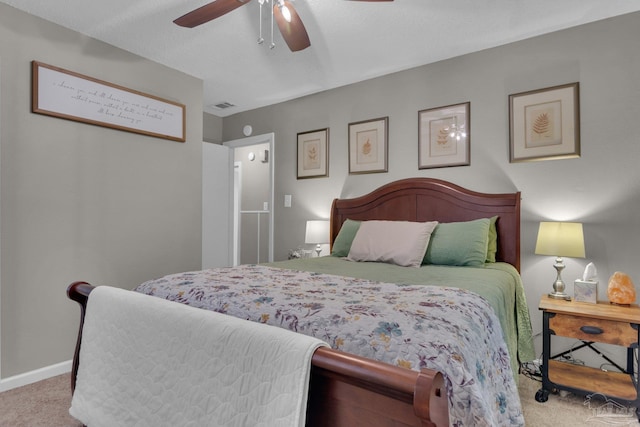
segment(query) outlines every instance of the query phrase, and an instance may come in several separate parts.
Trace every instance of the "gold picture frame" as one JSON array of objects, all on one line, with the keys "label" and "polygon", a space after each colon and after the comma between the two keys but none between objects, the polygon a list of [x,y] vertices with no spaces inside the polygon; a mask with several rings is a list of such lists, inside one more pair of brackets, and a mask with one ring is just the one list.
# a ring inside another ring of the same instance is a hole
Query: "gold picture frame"
[{"label": "gold picture frame", "polygon": [[418,111],[419,134],[418,151],[418,168],[423,169],[470,165],[470,102],[457,104]]},{"label": "gold picture frame", "polygon": [[328,160],[329,148],[329,128],[325,128],[316,130],[298,133],[297,136],[297,179],[324,177],[329,176],[329,164]]},{"label": "gold picture frame", "polygon": [[348,143],[349,147],[349,174],[356,174],[388,172],[388,117],[383,117],[369,120],[351,123],[349,125]]},{"label": "gold picture frame", "polygon": [[510,162],[523,162],[553,159],[566,159],[580,157],[580,137],[579,82],[509,95],[510,137]]}]

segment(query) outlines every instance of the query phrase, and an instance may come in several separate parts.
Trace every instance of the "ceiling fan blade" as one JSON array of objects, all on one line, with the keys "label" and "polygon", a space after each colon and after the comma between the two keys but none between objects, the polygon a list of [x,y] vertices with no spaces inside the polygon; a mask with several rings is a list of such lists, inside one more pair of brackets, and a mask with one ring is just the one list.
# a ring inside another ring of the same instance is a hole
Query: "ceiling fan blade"
[{"label": "ceiling fan blade", "polygon": [[[292,4],[288,1],[284,0],[281,7],[277,1],[274,1],[273,12],[274,10],[274,16],[280,31],[285,41],[292,52],[299,51],[304,49],[310,46],[310,41],[305,27],[303,23]],[[284,8],[288,9],[290,16],[290,20],[286,19],[283,13]]]},{"label": "ceiling fan blade", "polygon": [[216,0],[192,11],[180,17],[173,21],[177,25],[185,27],[192,28],[222,16],[251,1],[252,0]]}]

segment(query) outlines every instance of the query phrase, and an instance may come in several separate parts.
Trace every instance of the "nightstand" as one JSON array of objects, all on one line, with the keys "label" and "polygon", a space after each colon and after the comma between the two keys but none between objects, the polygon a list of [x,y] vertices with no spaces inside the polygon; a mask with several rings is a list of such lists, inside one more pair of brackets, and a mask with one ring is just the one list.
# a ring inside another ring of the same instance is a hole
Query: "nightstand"
[{"label": "nightstand", "polygon": [[[640,402],[638,382],[636,376],[640,368],[640,360],[636,360],[633,353],[638,350],[640,315],[640,309],[637,305],[625,306],[618,306],[603,302],[594,304],[554,299],[544,295],[540,301],[539,309],[543,311],[543,339],[542,388],[537,392],[535,397],[538,402],[547,402],[549,392],[565,390],[581,395],[599,393],[610,399],[622,404],[636,407],[636,414],[640,417]],[[551,356],[551,335],[574,338],[582,341],[585,347],[595,342],[612,344],[627,348],[627,361],[626,372],[609,372],[596,368],[554,360],[557,356]]]}]

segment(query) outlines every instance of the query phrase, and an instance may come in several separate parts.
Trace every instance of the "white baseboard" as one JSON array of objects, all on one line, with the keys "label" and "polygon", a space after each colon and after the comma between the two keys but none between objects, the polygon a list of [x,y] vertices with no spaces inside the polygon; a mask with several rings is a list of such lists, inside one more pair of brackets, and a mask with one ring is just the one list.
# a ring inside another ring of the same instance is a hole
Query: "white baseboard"
[{"label": "white baseboard", "polygon": [[33,383],[59,375],[71,372],[72,362],[70,359],[69,361],[63,362],[14,376],[4,379],[0,379],[0,392],[2,392]]}]

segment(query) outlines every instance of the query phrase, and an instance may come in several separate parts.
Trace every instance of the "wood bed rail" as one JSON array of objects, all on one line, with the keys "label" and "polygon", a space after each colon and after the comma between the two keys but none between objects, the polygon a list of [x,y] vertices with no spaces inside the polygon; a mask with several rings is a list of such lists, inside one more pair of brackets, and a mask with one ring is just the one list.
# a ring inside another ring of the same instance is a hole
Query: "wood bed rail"
[{"label": "wood bed rail", "polygon": [[71,387],[72,392],[75,390],[77,371],[78,373],[80,346],[81,348],[82,334],[86,310],[89,294],[95,287],[86,282],[78,281],[68,286],[67,293],[68,298],[75,301],[80,305],[81,311],[81,315],[77,340],[72,364]]},{"label": "wood bed rail", "polygon": [[[306,425],[313,427],[344,427],[358,425],[364,425],[376,427],[398,426],[449,427],[448,398],[443,376],[440,372],[429,369],[418,371],[402,368],[325,347],[317,349],[312,358],[312,365],[307,412]],[[81,318],[72,367],[71,383],[72,391],[75,390],[84,320],[89,296],[94,287],[86,282],[79,281],[71,284],[67,289],[67,296],[81,306]]]},{"label": "wood bed rail", "polygon": [[[379,418],[389,416],[396,420],[401,419],[410,426],[410,417],[405,421],[402,414],[406,406],[412,406],[414,415],[420,419],[422,427],[449,426],[448,401],[443,375],[439,372],[431,369],[424,369],[420,372],[391,365],[324,347],[316,350],[312,359],[312,386],[310,390],[309,415],[317,412],[318,416],[309,416],[307,426],[328,426],[343,425],[340,420],[331,419],[327,414],[336,412],[338,403],[334,402],[332,407],[318,407],[319,403],[323,404],[331,400],[331,395],[337,396],[341,392],[343,398],[348,395],[349,399],[342,411],[354,411],[357,400],[363,407],[359,409],[375,417],[363,424],[363,415],[359,414],[357,418],[358,422],[350,425],[388,425]],[[322,382],[333,379],[332,390],[325,390],[325,395],[330,399],[312,399],[313,395],[323,389]],[[397,402],[397,413],[391,413],[396,407],[385,402],[378,405],[378,400],[385,401],[380,395]]]}]

